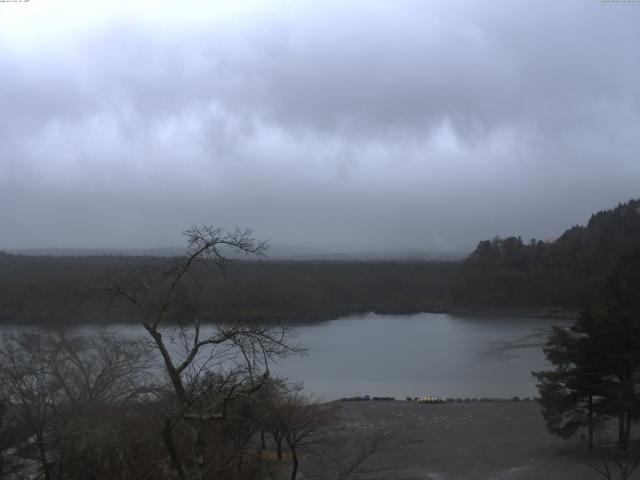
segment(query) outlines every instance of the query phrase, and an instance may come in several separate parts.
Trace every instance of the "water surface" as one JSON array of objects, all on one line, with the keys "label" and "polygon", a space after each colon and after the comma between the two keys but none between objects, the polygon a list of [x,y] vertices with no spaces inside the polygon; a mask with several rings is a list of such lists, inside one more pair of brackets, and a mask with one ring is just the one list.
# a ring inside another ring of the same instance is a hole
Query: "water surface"
[{"label": "water surface", "polygon": [[[296,327],[297,341],[307,348],[306,355],[287,357],[271,368],[273,373],[304,384],[306,391],[324,400],[331,400],[345,396],[367,395],[397,397],[435,395],[446,397],[491,397],[534,396],[536,391],[531,371],[549,368],[541,350],[552,324],[561,322],[543,319],[519,318],[459,317],[447,314],[381,315],[371,313],[340,318],[335,320]],[[113,325],[109,329],[127,336],[148,336],[142,325]],[[1,332],[13,332],[23,327],[0,327]],[[180,355],[184,351],[174,344],[174,353]],[[165,334],[165,338],[170,338],[170,328]],[[87,326],[79,330],[93,329]]]},{"label": "water surface", "polygon": [[369,314],[352,316],[298,328],[299,341],[308,348],[305,356],[287,358],[273,369],[275,373],[297,381],[303,381],[307,390],[327,400],[344,396],[367,395],[394,396],[400,398],[407,396],[440,395],[447,397],[493,397],[532,396],[536,393],[531,371],[549,368],[541,349],[554,321],[542,319],[504,318],[462,318],[447,314],[422,313],[413,315],[385,315]]}]

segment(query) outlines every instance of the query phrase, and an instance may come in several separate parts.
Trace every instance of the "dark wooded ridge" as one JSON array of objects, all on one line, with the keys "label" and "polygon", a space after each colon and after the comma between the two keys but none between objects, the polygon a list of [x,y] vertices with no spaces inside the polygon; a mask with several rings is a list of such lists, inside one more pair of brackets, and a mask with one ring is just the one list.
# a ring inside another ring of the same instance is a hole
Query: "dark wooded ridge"
[{"label": "dark wooded ridge", "polygon": [[[480,242],[474,252],[462,262],[371,262],[251,261],[238,261],[228,266],[223,274],[215,267],[198,267],[199,285],[180,292],[196,303],[205,320],[218,321],[230,320],[308,322],[361,312],[395,313],[505,307],[535,309],[554,307],[573,309],[591,302],[602,290],[607,277],[620,257],[634,253],[640,246],[640,200],[631,200],[612,209],[595,213],[585,226],[573,226],[554,241],[524,241],[519,237],[497,238]],[[92,291],[104,284],[105,272],[127,272],[148,264],[161,269],[172,260],[161,257],[96,256],[82,257],[33,257],[0,253],[0,322],[9,323],[107,323],[128,321],[130,311],[124,306]]]}]

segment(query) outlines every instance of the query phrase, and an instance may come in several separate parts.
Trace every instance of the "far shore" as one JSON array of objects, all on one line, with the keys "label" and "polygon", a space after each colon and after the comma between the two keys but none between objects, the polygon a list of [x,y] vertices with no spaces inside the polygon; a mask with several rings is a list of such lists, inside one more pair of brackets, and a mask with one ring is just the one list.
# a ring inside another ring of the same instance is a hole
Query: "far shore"
[{"label": "far shore", "polygon": [[[204,313],[201,318],[201,324],[221,324],[239,322],[294,326],[299,325],[307,325],[372,313],[382,315],[412,315],[424,313],[447,314],[459,317],[480,318],[513,318],[565,320],[574,320],[578,314],[577,309],[569,309],[561,307],[516,307],[470,306],[457,305],[452,307],[438,306],[433,308],[411,309],[405,308],[349,311],[321,314],[279,315],[272,312],[245,314],[233,313],[226,315],[219,314],[214,316]],[[40,315],[36,317],[18,318],[12,314],[0,314],[0,325],[38,327],[95,326],[97,327],[140,324],[141,320],[131,319],[123,319],[114,315],[96,315],[88,316],[86,320],[55,315],[50,316]]]},{"label": "far shore", "polygon": [[466,306],[460,305],[448,308],[446,312],[456,316],[467,317],[494,317],[503,318],[512,317],[521,318],[538,318],[564,320],[574,320],[578,315],[578,310],[574,308],[569,308],[554,306],[504,307],[494,306]]}]

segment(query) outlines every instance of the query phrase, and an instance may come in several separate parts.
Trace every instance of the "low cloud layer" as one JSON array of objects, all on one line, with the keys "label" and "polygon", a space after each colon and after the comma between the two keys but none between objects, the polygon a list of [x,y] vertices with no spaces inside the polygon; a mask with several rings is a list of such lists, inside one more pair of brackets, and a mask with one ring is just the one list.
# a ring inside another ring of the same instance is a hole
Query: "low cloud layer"
[{"label": "low cloud layer", "polygon": [[281,245],[299,245],[334,251],[417,249],[441,253],[467,251],[480,239],[509,234],[545,238],[559,234],[565,227],[586,221],[591,212],[640,195],[640,55],[640,4],[592,1],[541,2],[519,1],[475,2],[381,1],[271,2],[215,2],[156,7],[153,2],[106,2],[96,11],[86,2],[32,2],[0,5],[0,248],[49,247],[135,247],[180,245],[180,231],[194,223],[253,226],[257,236]]}]

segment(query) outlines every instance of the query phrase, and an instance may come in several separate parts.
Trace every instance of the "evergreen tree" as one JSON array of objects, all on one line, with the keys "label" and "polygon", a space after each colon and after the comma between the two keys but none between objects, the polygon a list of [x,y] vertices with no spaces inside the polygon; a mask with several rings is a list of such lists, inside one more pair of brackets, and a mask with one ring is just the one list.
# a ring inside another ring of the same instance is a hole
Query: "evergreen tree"
[{"label": "evergreen tree", "polygon": [[606,399],[606,412],[618,417],[619,427],[618,443],[624,446],[629,444],[632,423],[640,419],[640,397],[638,389],[640,385],[640,326],[639,309],[640,284],[639,277],[640,257],[636,256],[621,258],[608,282],[604,312],[599,327],[599,333],[602,344],[600,363],[605,366],[603,380],[603,394]]},{"label": "evergreen tree", "polygon": [[563,438],[570,438],[580,427],[587,427],[589,448],[593,448],[594,426],[596,418],[596,412],[602,399],[599,394],[602,389],[601,373],[599,369],[598,354],[599,348],[597,337],[593,333],[597,323],[598,312],[588,309],[584,309],[575,324],[568,330],[555,326],[544,349],[546,357],[555,368],[551,371],[532,372],[537,379],[543,416],[549,431]]},{"label": "evergreen tree", "polygon": [[586,426],[589,433],[589,447],[593,447],[593,429],[595,421],[613,417],[618,417],[618,444],[626,448],[630,440],[632,424],[640,418],[640,256],[620,259],[608,283],[607,293],[603,305],[584,309],[569,330],[555,327],[543,351],[555,370],[532,373],[537,379],[543,416],[550,432],[565,438],[571,437],[581,426]]}]

